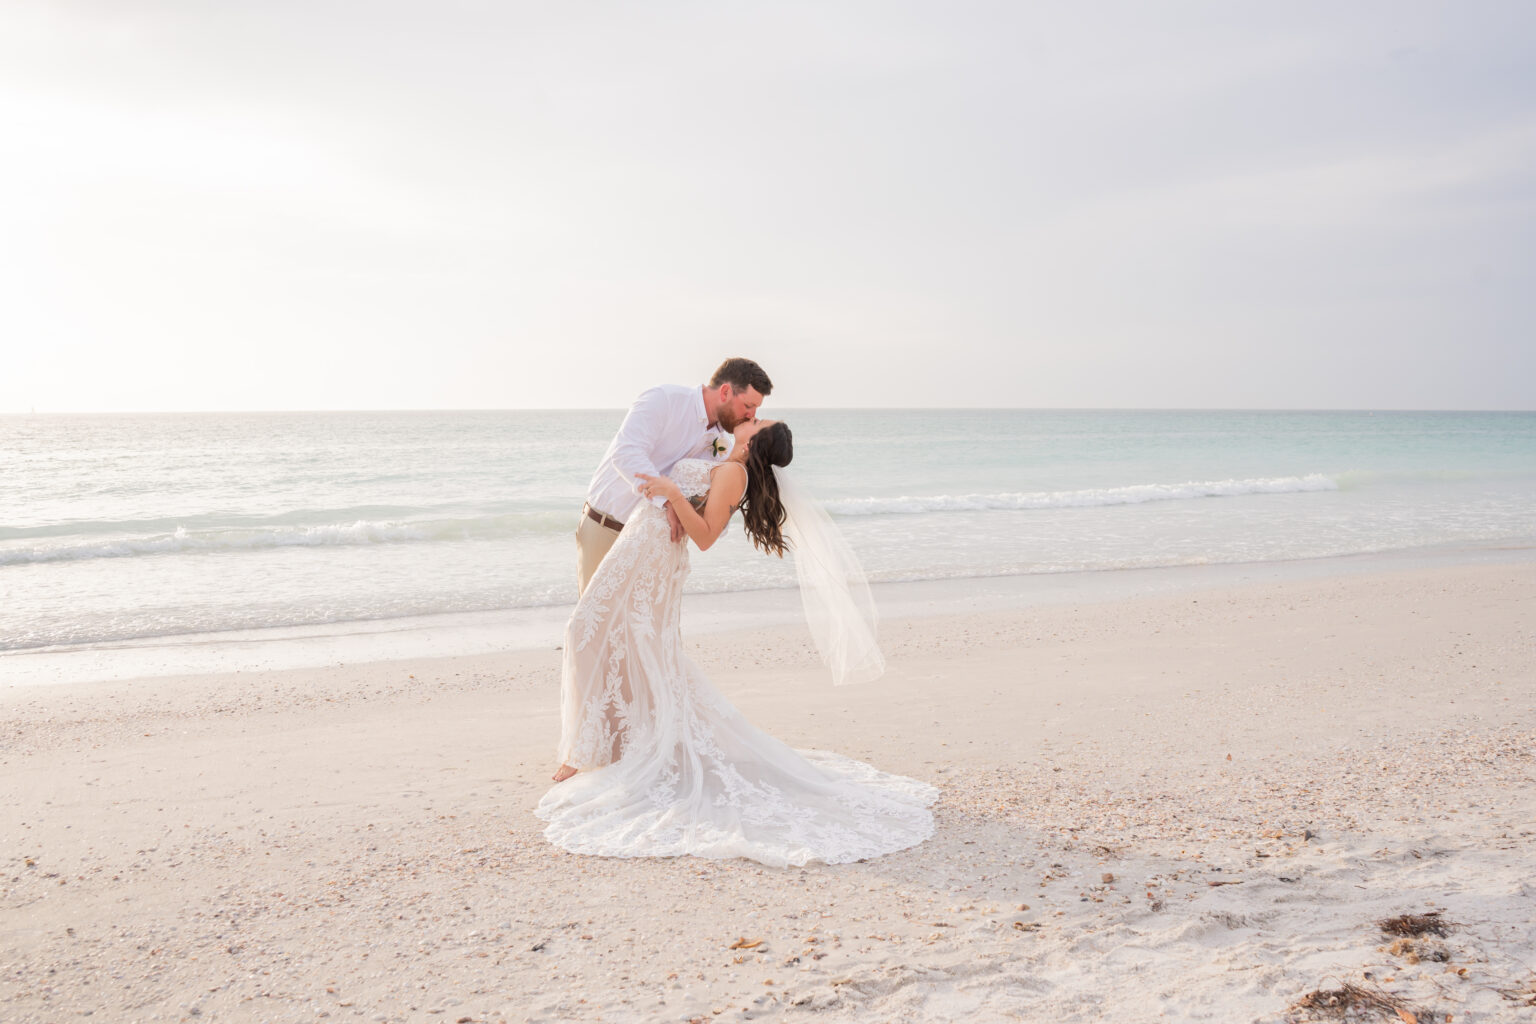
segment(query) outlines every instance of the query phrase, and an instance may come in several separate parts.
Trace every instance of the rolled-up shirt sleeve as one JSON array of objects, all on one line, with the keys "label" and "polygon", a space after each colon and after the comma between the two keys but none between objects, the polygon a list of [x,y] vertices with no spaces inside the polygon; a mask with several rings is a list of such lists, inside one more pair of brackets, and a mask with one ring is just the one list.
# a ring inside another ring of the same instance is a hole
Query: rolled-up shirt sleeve
[{"label": "rolled-up shirt sleeve", "polygon": [[[637,477],[638,473],[660,475],[649,453],[644,439],[656,436],[666,427],[667,415],[665,394],[660,388],[651,388],[641,394],[630,407],[616,435],[612,461],[634,492],[639,494],[644,482]],[[648,500],[658,508],[666,504],[666,498],[654,497]]]}]

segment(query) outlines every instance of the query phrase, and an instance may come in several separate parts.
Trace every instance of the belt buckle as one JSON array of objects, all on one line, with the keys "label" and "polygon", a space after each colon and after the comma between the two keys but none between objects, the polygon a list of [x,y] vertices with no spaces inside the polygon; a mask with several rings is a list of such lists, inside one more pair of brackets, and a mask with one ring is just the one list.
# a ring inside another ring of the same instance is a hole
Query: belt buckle
[{"label": "belt buckle", "polygon": [[587,516],[604,528],[612,530],[617,533],[622,531],[624,524],[612,517],[595,509],[588,503],[584,503],[584,511]]}]

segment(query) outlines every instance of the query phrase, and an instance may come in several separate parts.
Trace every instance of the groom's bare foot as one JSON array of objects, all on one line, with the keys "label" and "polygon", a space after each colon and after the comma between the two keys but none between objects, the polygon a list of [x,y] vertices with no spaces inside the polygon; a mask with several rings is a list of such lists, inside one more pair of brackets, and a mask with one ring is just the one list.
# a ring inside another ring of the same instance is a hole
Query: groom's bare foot
[{"label": "groom's bare foot", "polygon": [[576,774],[578,770],[566,764],[562,764],[557,770],[552,777],[555,782],[562,782]]}]

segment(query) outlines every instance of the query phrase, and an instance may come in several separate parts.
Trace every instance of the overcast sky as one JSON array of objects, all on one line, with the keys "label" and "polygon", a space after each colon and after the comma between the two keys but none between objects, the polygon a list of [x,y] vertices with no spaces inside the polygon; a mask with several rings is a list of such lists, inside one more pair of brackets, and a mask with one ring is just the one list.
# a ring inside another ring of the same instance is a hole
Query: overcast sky
[{"label": "overcast sky", "polygon": [[786,406],[1536,408],[1536,2],[1210,2],[502,2],[6,0],[0,17],[0,411],[243,409],[618,407],[648,383],[701,381],[728,354],[758,358]]}]

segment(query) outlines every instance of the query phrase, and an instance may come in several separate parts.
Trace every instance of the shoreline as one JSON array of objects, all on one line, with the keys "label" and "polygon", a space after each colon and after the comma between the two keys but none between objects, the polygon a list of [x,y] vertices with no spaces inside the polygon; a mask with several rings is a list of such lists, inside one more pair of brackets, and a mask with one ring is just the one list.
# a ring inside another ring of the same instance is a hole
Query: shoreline
[{"label": "shoreline", "polygon": [[[0,1016],[26,1024],[92,1015],[111,1020],[603,1022],[786,1019],[937,1021],[1206,1019],[1280,1022],[1305,995],[1347,982],[1385,993],[1424,1019],[1505,1020],[1536,993],[1536,660],[1526,610],[1536,604],[1536,577],[1525,560],[1338,574],[999,609],[949,608],[887,621],[888,674],[876,683],[834,688],[796,626],[767,626],[686,637],[691,655],[749,720],[796,747],[829,748],[941,787],[933,840],[863,864],[772,870],[741,860],[614,860],[573,856],[548,845],[531,810],[549,783],[558,719],[559,654],[551,650],[0,690]],[[1443,913],[1450,934],[1395,947],[1375,923],[1397,914]]]},{"label": "shoreline", "polygon": [[[0,653],[0,693],[8,688],[178,676],[223,674],[557,649],[573,603],[476,612],[153,637],[65,648],[49,648]],[[937,609],[990,612],[1075,601],[1100,602],[1229,586],[1460,565],[1536,563],[1536,543],[1502,542],[1481,545],[1441,546],[1268,562],[1224,563],[934,579],[870,584],[884,621],[930,614]],[[802,621],[797,590],[783,589],[687,594],[683,611],[684,635],[711,635],[763,625],[788,626]]]}]

